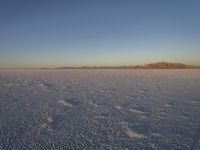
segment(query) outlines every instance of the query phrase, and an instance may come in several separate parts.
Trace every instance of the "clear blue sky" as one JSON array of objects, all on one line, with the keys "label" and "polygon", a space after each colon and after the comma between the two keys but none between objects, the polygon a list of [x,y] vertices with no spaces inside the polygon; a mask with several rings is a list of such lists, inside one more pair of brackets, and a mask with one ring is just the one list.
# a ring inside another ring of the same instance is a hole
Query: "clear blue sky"
[{"label": "clear blue sky", "polygon": [[0,0],[0,61],[1,65],[12,65],[17,64],[45,66],[80,66],[87,65],[91,66],[98,65],[134,65],[160,61],[179,62],[200,65],[200,0],[97,0],[5,0]]}]

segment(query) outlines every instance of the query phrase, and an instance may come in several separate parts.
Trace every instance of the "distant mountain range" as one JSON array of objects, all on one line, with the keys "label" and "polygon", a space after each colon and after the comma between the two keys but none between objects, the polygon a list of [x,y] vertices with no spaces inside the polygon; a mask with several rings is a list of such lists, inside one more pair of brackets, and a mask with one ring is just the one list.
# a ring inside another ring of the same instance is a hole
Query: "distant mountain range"
[{"label": "distant mountain range", "polygon": [[148,69],[148,68],[153,69],[196,69],[200,68],[200,66],[188,65],[180,63],[175,63],[161,62],[156,62],[158,63],[153,63],[142,66],[143,68]]},{"label": "distant mountain range", "polygon": [[0,67],[0,70],[29,70],[46,69],[89,69],[87,70],[92,69],[200,69],[200,66],[190,65],[188,65],[180,63],[176,63],[160,62],[155,62],[157,63],[152,63],[144,65],[128,66],[90,66],[74,67],[66,67],[46,68],[41,68],[33,67],[35,68],[21,67]]},{"label": "distant mountain range", "polygon": [[136,65],[138,66],[91,66],[93,67],[89,66],[75,67],[59,67],[55,69],[200,69],[200,66],[188,65],[180,63],[175,63],[161,62],[157,62],[155,63],[147,64],[142,66]]}]

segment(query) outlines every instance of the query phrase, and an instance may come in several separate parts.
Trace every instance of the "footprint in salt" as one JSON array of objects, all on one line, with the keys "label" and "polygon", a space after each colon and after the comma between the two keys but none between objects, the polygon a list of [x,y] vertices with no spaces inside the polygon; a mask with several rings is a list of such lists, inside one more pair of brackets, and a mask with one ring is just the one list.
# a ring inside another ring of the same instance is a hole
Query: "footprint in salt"
[{"label": "footprint in salt", "polygon": [[168,108],[168,107],[172,107],[174,104],[174,102],[170,102],[164,105],[164,106]]},{"label": "footprint in salt", "polygon": [[60,100],[59,103],[60,105],[68,107],[78,106],[80,103],[80,101],[78,99],[74,98],[70,99]]},{"label": "footprint in salt", "polygon": [[69,107],[73,107],[72,104],[65,102],[67,101],[61,100],[59,102],[60,105]]},{"label": "footprint in salt", "polygon": [[128,123],[126,122],[120,122],[121,125],[123,129],[125,134],[130,138],[141,138],[139,139],[143,138],[147,138],[146,137],[144,134],[140,133],[137,132],[133,130],[128,127]]},{"label": "footprint in salt", "polygon": [[125,130],[126,133],[129,138],[145,138],[145,135],[140,133],[135,132],[129,128],[127,127]]}]

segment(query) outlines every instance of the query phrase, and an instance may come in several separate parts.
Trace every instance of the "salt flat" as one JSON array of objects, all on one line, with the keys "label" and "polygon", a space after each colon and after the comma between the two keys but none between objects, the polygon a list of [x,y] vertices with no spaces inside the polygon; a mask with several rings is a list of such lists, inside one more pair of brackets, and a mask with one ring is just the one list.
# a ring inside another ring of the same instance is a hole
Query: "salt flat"
[{"label": "salt flat", "polygon": [[0,149],[93,149],[164,149],[168,150],[173,149],[200,149],[200,70],[166,70],[161,70],[52,70],[0,71]]}]

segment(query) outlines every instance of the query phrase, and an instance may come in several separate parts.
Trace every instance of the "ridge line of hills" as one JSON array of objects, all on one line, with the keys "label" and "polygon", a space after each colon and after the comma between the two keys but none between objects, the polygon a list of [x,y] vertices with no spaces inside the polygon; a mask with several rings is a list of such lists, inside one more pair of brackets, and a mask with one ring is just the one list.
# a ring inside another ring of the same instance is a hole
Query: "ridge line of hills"
[{"label": "ridge line of hills", "polygon": [[181,63],[177,63],[161,62],[155,62],[157,63],[152,63],[144,65],[127,66],[89,66],[73,67],[62,67],[46,68],[34,68],[22,67],[0,68],[0,70],[5,69],[5,70],[16,69],[34,70],[34,69],[38,70],[36,69],[48,69],[46,70],[51,69],[200,69],[200,66],[190,65],[185,64]]},{"label": "ridge line of hills", "polygon": [[160,62],[155,62],[157,63],[152,63],[140,66],[141,65],[131,66],[91,66],[93,67],[89,66],[75,67],[58,67],[54,69],[200,69],[200,66],[190,65],[188,65],[180,63],[176,63]]}]

